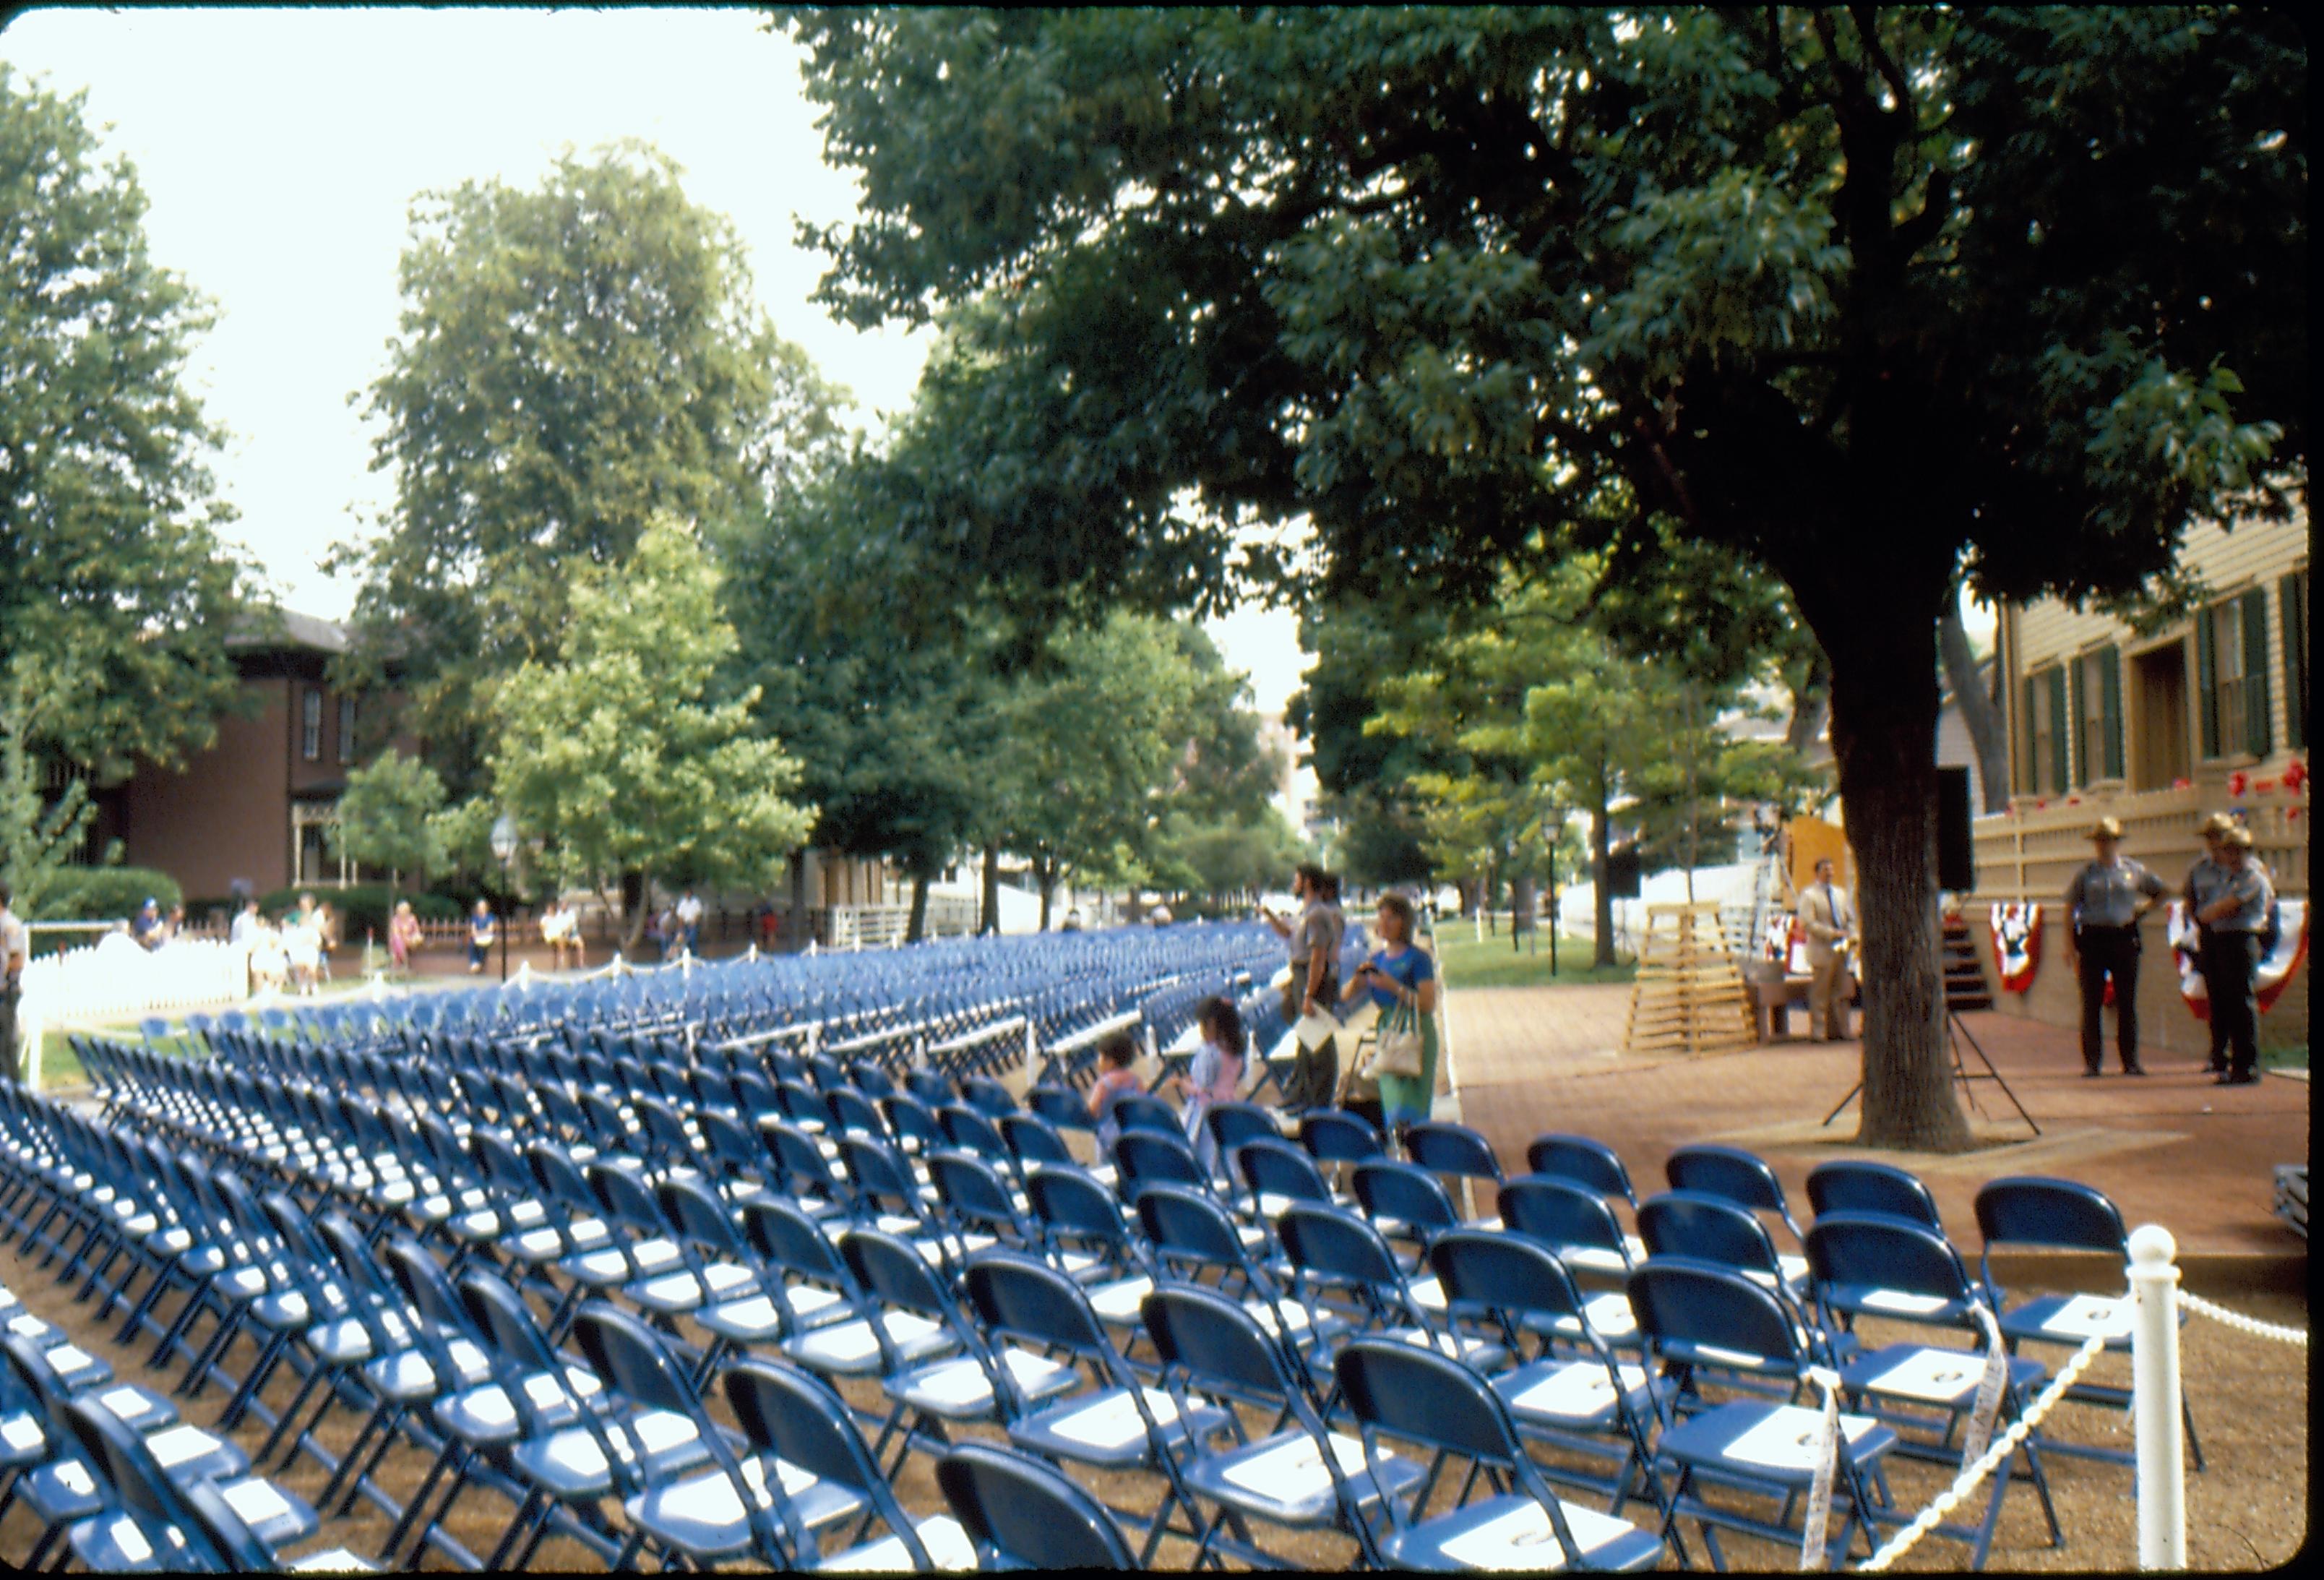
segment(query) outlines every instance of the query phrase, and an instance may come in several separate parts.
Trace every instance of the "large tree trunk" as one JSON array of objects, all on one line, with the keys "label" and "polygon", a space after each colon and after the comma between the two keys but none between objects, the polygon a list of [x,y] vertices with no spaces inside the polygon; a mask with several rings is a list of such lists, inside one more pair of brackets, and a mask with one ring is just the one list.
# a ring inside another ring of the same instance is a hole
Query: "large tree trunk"
[{"label": "large tree trunk", "polygon": [[1047,932],[1050,928],[1056,874],[1055,864],[1048,857],[1037,855],[1034,862],[1035,873],[1039,891],[1038,931]]},{"label": "large tree trunk", "polygon": [[912,892],[906,938],[908,944],[920,942],[925,938],[930,879],[926,872],[915,872],[912,875]]},{"label": "large tree trunk", "polygon": [[1615,963],[1613,909],[1609,887],[1610,830],[1608,808],[1609,795],[1608,781],[1602,766],[1596,781],[1591,811],[1595,939],[1593,950],[1593,966],[1610,968]]},{"label": "large tree trunk", "polygon": [[1848,837],[1856,858],[1861,944],[1858,973],[1864,985],[1862,1097],[1858,1146],[1956,1151],[1969,1145],[1969,1131],[1954,1094],[1946,1045],[1937,904],[1935,733],[1938,711],[1934,611],[1916,614],[1904,566],[1895,568],[1880,597],[1868,597],[1860,586],[1838,594],[1809,614],[1832,664],[1831,734]]},{"label": "large tree trunk", "polygon": [[1981,807],[1988,812],[2006,807],[2008,799],[2008,770],[2006,733],[2001,711],[1978,675],[1977,662],[1960,612],[1958,597],[1949,599],[1939,626],[1939,642],[1949,688],[1971,740],[1978,765]]},{"label": "large tree trunk", "polygon": [[789,911],[785,930],[786,941],[792,950],[804,950],[812,937],[807,882],[806,852],[798,851],[790,855],[788,873]]},{"label": "large tree trunk", "polygon": [[622,897],[626,924],[622,947],[624,955],[633,955],[639,947],[645,930],[650,898],[647,875],[641,872],[624,872],[621,879]]},{"label": "large tree trunk", "polygon": [[979,929],[981,935],[997,935],[1000,930],[999,872],[999,850],[996,845],[987,845],[982,850],[981,910]]}]

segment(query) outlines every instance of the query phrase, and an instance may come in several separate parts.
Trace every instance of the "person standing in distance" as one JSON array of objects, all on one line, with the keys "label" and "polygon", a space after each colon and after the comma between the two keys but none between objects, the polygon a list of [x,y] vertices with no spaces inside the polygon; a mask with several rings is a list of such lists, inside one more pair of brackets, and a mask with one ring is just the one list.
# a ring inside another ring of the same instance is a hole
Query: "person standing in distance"
[{"label": "person standing in distance", "polygon": [[[2189,918],[2197,927],[2196,956],[2200,971],[2209,954],[2209,929],[2200,920],[2203,909],[2219,897],[2227,882],[2226,836],[2238,826],[2228,814],[2215,812],[2206,818],[2200,831],[2206,853],[2193,863],[2183,885],[2181,897]],[[2209,1045],[2208,1071],[2215,1076],[2225,1074],[2228,1068],[2225,1021],[2216,1012],[2208,1018]]]},{"label": "person standing in distance", "polygon": [[1833,863],[1823,857],[1814,864],[1814,882],[1800,898],[1799,917],[1806,937],[1811,975],[1809,1003],[1811,1033],[1836,1042],[1849,1036],[1849,952],[1854,941],[1858,920],[1847,892],[1833,886]]},{"label": "person standing in distance", "polygon": [[2259,957],[2259,940],[2273,896],[2265,870],[2249,855],[2253,840],[2247,829],[2236,825],[2222,836],[2223,878],[2215,896],[2196,912],[2204,928],[2201,962],[2215,1037],[2224,1039],[2231,1059],[2226,1072],[2214,1077],[2217,1085],[2245,1085],[2257,1082],[2255,974]]},{"label": "person standing in distance", "polygon": [[[1262,904],[1260,915],[1287,945],[1288,975],[1283,990],[1282,1016],[1289,1025],[1337,1002],[1336,966],[1345,923],[1333,901],[1333,883],[1325,871],[1312,864],[1301,864],[1295,871],[1291,892],[1303,906],[1296,919],[1286,919]],[[1283,1095],[1286,1108],[1328,1105],[1337,1086],[1339,1064],[1335,1038],[1327,1037],[1314,1049],[1301,1048]]]},{"label": "person standing in distance", "polygon": [[12,1083],[22,1084],[24,1070],[18,1053],[19,1031],[18,1008],[22,992],[22,976],[29,958],[29,930],[12,910],[13,892],[6,882],[0,882],[0,1074]]},{"label": "person standing in distance", "polygon": [[2113,982],[2117,1018],[2117,1049],[2124,1074],[2144,1076],[2138,1058],[2135,997],[2141,947],[2139,922],[2167,892],[2160,878],[2140,864],[2119,855],[2123,827],[2116,818],[2105,816],[2089,832],[2096,855],[2069,882],[2064,900],[2068,919],[2068,961],[2078,975],[2081,1003],[2081,1041],[2086,1077],[2097,1077],[2102,1070],[2102,1009],[2107,980]]}]

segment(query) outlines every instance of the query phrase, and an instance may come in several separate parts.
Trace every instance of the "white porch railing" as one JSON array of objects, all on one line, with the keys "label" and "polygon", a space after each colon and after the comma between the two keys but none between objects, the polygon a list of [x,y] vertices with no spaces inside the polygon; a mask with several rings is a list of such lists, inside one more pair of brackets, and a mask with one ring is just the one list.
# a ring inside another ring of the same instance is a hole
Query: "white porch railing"
[{"label": "white porch railing", "polygon": [[150,954],[123,935],[113,934],[92,945],[36,958],[24,967],[19,1027],[26,1040],[25,1069],[28,1085],[38,1086],[42,1031],[47,1027],[88,1020],[242,1000],[248,995],[247,949],[222,942],[180,939]]},{"label": "white porch railing", "polygon": [[[907,904],[833,907],[823,912],[825,947],[839,950],[895,947],[906,941],[911,908]],[[955,896],[929,895],[925,930],[928,938],[964,936],[974,932],[978,919],[976,902]]]}]

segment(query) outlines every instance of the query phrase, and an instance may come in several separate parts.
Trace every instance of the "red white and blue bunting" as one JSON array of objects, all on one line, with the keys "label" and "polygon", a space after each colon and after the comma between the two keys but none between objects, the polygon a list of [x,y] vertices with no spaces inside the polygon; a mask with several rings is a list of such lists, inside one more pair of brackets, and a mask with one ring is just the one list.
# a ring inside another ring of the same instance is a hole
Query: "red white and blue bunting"
[{"label": "red white and blue bunting", "polygon": [[2042,906],[2037,902],[1997,903],[1991,909],[1990,929],[1997,969],[2002,988],[2020,995],[2028,992],[2038,969],[2041,948]]},{"label": "red white and blue bunting", "polygon": [[[2255,975],[2257,1008],[2263,1014],[2272,1008],[2308,951],[2310,919],[2308,902],[2301,899],[2282,899],[2278,901],[2280,929],[2274,948],[2260,962]],[[2168,909],[2167,935],[2178,967],[2181,993],[2196,1019],[2209,1021],[2208,988],[2200,971],[2197,947],[2198,931],[2182,901],[2172,901]]]}]

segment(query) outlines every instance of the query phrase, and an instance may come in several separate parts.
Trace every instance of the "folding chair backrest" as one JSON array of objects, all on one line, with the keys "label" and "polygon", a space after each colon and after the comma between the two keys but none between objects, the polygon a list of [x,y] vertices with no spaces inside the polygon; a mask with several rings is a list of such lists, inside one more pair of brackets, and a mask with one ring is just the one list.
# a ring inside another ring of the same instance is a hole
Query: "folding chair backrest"
[{"label": "folding chair backrest", "polygon": [[1671,1187],[1724,1197],[1751,1210],[1774,1212],[1797,1234],[1780,1182],[1765,1160],[1741,1149],[1709,1143],[1694,1143],[1674,1148],[1666,1163],[1666,1173]]},{"label": "folding chair backrest", "polygon": [[1155,1133],[1183,1140],[1185,1135],[1184,1123],[1178,1110],[1159,1098],[1146,1094],[1128,1093],[1118,1097],[1110,1104],[1109,1113],[1123,1134],[1138,1132]]},{"label": "folding chair backrest", "polygon": [[909,1141],[923,1149],[948,1144],[946,1134],[935,1112],[917,1096],[908,1092],[897,1092],[879,1100],[890,1133],[899,1142]]},{"label": "folding chair backrest", "polygon": [[667,1410],[692,1417],[699,1415],[700,1402],[660,1337],[639,1317],[604,1300],[590,1300],[580,1308],[572,1334],[591,1368],[611,1390],[648,1409]]},{"label": "folding chair backrest", "polygon": [[2055,1178],[2025,1176],[1995,1178],[1978,1191],[1976,1209],[1981,1237],[1987,1246],[2006,1244],[2121,1252],[2126,1257],[2126,1234],[2118,1207],[2104,1194],[2087,1185]]},{"label": "folding chair backrest", "polygon": [[636,1174],[612,1165],[592,1162],[583,1172],[604,1215],[628,1228],[647,1234],[659,1234],[665,1227],[664,1217],[652,1192]]},{"label": "folding chair backrest", "polygon": [[773,1265],[800,1277],[852,1289],[853,1280],[842,1255],[813,1217],[790,1202],[761,1198],[742,1204],[744,1234],[756,1252]]},{"label": "folding chair backrest", "polygon": [[1059,1133],[1047,1120],[1032,1112],[1003,1115],[999,1122],[1001,1135],[1019,1170],[1028,1174],[1036,1165],[1073,1164],[1077,1161]]},{"label": "folding chair backrest", "polygon": [[1609,1252],[1629,1261],[1623,1231],[1602,1194],[1591,1187],[1573,1183],[1564,1178],[1536,1173],[1507,1181],[1498,1193],[1498,1209],[1502,1222],[1508,1229],[1554,1248],[1589,1247]]},{"label": "folding chair backrest", "polygon": [[1205,1190],[1209,1186],[1209,1175],[1180,1133],[1125,1130],[1116,1142],[1114,1159],[1127,1193],[1155,1183],[1178,1184]]},{"label": "folding chair backrest", "polygon": [[915,1565],[925,1572],[934,1566],[910,1520],[904,1513],[889,1482],[863,1442],[844,1399],[823,1380],[782,1360],[752,1359],[726,1370],[722,1386],[743,1434],[752,1446],[813,1474],[818,1481],[850,1489],[864,1498],[904,1544]]},{"label": "folding chair backrest", "polygon": [[1358,1202],[1368,1217],[1400,1219],[1424,1237],[1459,1225],[1459,1215],[1444,1187],[1434,1175],[1416,1164],[1388,1160],[1371,1160],[1354,1165],[1351,1182]]},{"label": "folding chair backrest", "polygon": [[1379,1229],[1357,1215],[1337,1207],[1293,1203],[1278,1219],[1277,1226],[1286,1254],[1300,1270],[1376,1288],[1402,1286],[1401,1270]]},{"label": "folding chair backrest", "polygon": [[1458,1228],[1437,1238],[1429,1247],[1428,1261],[1448,1298],[1457,1305],[1474,1305],[1516,1318],[1528,1314],[1562,1317],[1581,1316],[1584,1303],[1565,1265],[1547,1248],[1509,1231]]},{"label": "folding chair backrest", "polygon": [[1613,1150],[1590,1137],[1551,1132],[1535,1138],[1527,1149],[1527,1168],[1535,1174],[1578,1184],[1601,1196],[1618,1196],[1635,1206],[1637,1198],[1626,1168]]},{"label": "folding chair backrest", "polygon": [[996,1556],[989,1566],[1048,1570],[1129,1570],[1139,1566],[1130,1548],[1105,1506],[1055,1466],[1027,1455],[983,1442],[966,1442],[951,1448],[936,1465],[937,1484],[954,1517],[980,1548]]},{"label": "folding chair backrest", "polygon": [[879,1304],[903,1308],[957,1326],[955,1308],[941,1275],[909,1242],[878,1229],[854,1228],[842,1237],[838,1249],[856,1285]]},{"label": "folding chair backrest", "polygon": [[1412,1163],[1433,1173],[1500,1181],[1504,1176],[1490,1144],[1480,1132],[1464,1125],[1446,1122],[1426,1121],[1408,1124],[1405,1137],[1406,1154]]},{"label": "folding chair backrest", "polygon": [[1203,1120],[1222,1157],[1231,1157],[1236,1149],[1250,1141],[1263,1140],[1280,1141],[1282,1133],[1271,1111],[1250,1102],[1218,1103],[1208,1110]]},{"label": "folding chair backrest", "polygon": [[991,1117],[982,1111],[965,1104],[954,1104],[938,1110],[936,1117],[945,1132],[948,1147],[1004,1163],[1011,1158],[1006,1141]]},{"label": "folding chair backrest", "polygon": [[1178,1366],[1195,1385],[1289,1403],[1301,1393],[1278,1343],[1241,1305],[1205,1285],[1160,1282],[1140,1302],[1143,1325],[1165,1366]]},{"label": "folding chair backrest", "polygon": [[1028,1204],[1036,1218],[1055,1234],[1063,1234],[1126,1252],[1131,1248],[1128,1230],[1122,1217],[1119,1198],[1080,1169],[1059,1166],[1032,1171],[1025,1179]]},{"label": "folding chair backrest", "polygon": [[1027,1090],[1026,1100],[1029,1110],[1059,1129],[1091,1129],[1093,1124],[1087,1114],[1085,1098],[1067,1086],[1038,1085]]},{"label": "folding chair backrest", "polygon": [[1300,1142],[1318,1161],[1356,1161],[1386,1156],[1386,1149],[1379,1130],[1361,1116],[1339,1109],[1309,1110],[1300,1121]]},{"label": "folding chair backrest", "polygon": [[167,1566],[206,1566],[221,1571],[234,1568],[226,1553],[202,1550],[208,1545],[197,1521],[187,1508],[182,1492],[167,1474],[143,1437],[103,1406],[91,1400],[73,1400],[63,1405],[63,1423],[87,1463],[113,1488],[122,1508],[145,1528],[150,1537],[173,1528],[186,1539],[189,1549],[170,1555]]},{"label": "folding chair backrest", "polygon": [[1498,1465],[1510,1464],[1524,1453],[1506,1408],[1475,1372],[1459,1361],[1423,1347],[1391,1340],[1355,1338],[1335,1356],[1334,1374],[1351,1411],[1361,1424],[1400,1438]]},{"label": "folding chair backrest", "polygon": [[1280,1139],[1261,1138],[1246,1141],[1232,1152],[1237,1169],[1251,1192],[1278,1196],[1290,1199],[1329,1203],[1333,1199],[1331,1187],[1314,1158],[1305,1150]]},{"label": "folding chair backrest", "polygon": [[1024,1226],[1002,1178],[986,1160],[964,1151],[940,1150],[928,1154],[926,1160],[932,1182],[945,1208],[963,1224],[1011,1236],[1019,1234]]},{"label": "folding chair backrest", "polygon": [[679,1236],[692,1240],[723,1256],[740,1258],[747,1256],[747,1246],[722,1201],[706,1187],[692,1180],[668,1178],[654,1187],[654,1198],[665,1223]]},{"label": "folding chair backrest", "polygon": [[1637,1323],[1670,1360],[1688,1361],[1707,1351],[1703,1357],[1719,1365],[1737,1365],[1796,1379],[1807,1362],[1793,1323],[1775,1294],[1734,1270],[1682,1258],[1652,1257],[1631,1270],[1626,1284]]},{"label": "folding chair backrest", "polygon": [[1650,1256],[1675,1256],[1780,1277],[1782,1270],[1776,1249],[1764,1224],[1754,1214],[1729,1198],[1681,1188],[1649,1197],[1638,1208],[1639,1233]]},{"label": "folding chair backrest", "polygon": [[829,1127],[834,1132],[859,1134],[884,1141],[890,1139],[887,1122],[872,1098],[853,1086],[844,1086],[828,1090],[824,1094],[829,1115]]},{"label": "folding chair backrest", "polygon": [[521,1371],[561,1375],[563,1365],[523,1298],[497,1273],[473,1266],[464,1272],[456,1288],[471,1326],[485,1339],[487,1347],[497,1352]]},{"label": "folding chair backrest", "polygon": [[1818,1165],[1808,1176],[1806,1188],[1812,1210],[1818,1218],[1832,1213],[1879,1213],[1923,1224],[1941,1233],[1942,1229],[1934,1200],[1923,1182],[1906,1171],[1886,1164],[1866,1160],[1836,1160]]},{"label": "folding chair backrest", "polygon": [[1950,1302],[1977,1298],[1958,1252],[1941,1235],[1924,1226],[1886,1214],[1833,1214],[1820,1215],[1809,1229],[1806,1250],[1812,1274],[1819,1284],[1867,1286]]},{"label": "folding chair backrest", "polygon": [[960,1086],[964,1102],[994,1120],[1003,1114],[1019,1111],[1019,1105],[1015,1097],[1001,1082],[990,1076],[971,1075],[961,1081]]},{"label": "folding chair backrest", "polygon": [[1177,1185],[1156,1184],[1139,1192],[1135,1208],[1143,1232],[1157,1252],[1170,1261],[1222,1268],[1240,1268],[1246,1261],[1240,1238],[1231,1217],[1218,1202],[1199,1189]]},{"label": "folding chair backrest", "polygon": [[995,1249],[979,1252],[969,1260],[964,1274],[964,1288],[981,1325],[988,1334],[1007,1334],[1041,1345],[1056,1344],[1115,1369],[1116,1351],[1081,1286],[1048,1264],[1019,1252]]}]

